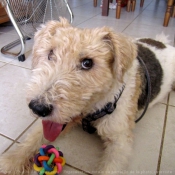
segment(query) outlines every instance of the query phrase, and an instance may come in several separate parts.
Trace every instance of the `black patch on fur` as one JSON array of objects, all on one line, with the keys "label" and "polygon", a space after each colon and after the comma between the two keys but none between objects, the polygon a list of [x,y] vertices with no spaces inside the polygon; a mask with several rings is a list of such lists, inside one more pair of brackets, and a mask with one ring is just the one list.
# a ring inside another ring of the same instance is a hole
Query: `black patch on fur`
[{"label": "black patch on fur", "polygon": [[139,41],[147,44],[155,47],[158,49],[163,49],[167,47],[161,42],[148,38],[141,38],[143,39],[139,39]]},{"label": "black patch on fur", "polygon": [[[150,76],[151,86],[151,93],[150,102],[157,96],[160,91],[161,83],[162,85],[163,72],[162,68],[154,53],[150,50],[148,48],[144,47],[140,44],[136,44],[138,45],[138,55],[144,62],[148,70]],[[148,91],[147,84],[147,80],[144,66],[141,63],[139,69],[139,73],[141,76],[141,93],[138,102],[138,109],[142,109],[145,106],[147,98]]]}]

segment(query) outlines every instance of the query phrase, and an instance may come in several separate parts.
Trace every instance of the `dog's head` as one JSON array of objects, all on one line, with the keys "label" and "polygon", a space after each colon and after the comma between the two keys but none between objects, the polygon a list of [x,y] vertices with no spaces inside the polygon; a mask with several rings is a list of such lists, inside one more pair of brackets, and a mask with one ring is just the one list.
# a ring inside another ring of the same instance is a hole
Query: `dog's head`
[{"label": "dog's head", "polygon": [[107,27],[92,29],[80,29],[72,27],[65,19],[60,19],[60,22],[52,21],[43,26],[36,34],[34,40],[35,40],[33,50],[33,71],[28,90],[28,94],[29,106],[36,115],[44,119],[58,123],[61,125],[70,122],[75,117],[80,116],[84,116],[89,113],[102,107],[113,95],[115,89],[117,89],[122,82],[126,71],[131,67],[133,60],[136,56],[136,46],[127,38],[121,34],[117,34]]}]

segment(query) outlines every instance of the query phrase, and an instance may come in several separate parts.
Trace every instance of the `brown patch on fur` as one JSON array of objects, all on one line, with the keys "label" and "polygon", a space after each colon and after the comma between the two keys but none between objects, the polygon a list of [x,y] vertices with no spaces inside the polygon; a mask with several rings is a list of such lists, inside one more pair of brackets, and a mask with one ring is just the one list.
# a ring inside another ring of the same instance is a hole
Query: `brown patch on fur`
[{"label": "brown patch on fur", "polygon": [[144,39],[139,39],[139,41],[147,44],[155,47],[158,49],[165,49],[166,47],[162,42],[158,41],[148,38],[142,38]]}]

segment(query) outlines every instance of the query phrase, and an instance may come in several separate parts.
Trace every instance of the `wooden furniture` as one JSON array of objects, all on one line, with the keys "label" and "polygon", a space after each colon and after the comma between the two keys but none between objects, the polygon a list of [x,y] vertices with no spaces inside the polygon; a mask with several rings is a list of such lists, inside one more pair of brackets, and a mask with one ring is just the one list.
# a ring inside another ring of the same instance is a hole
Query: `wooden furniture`
[{"label": "wooden furniture", "polygon": [[10,20],[5,10],[1,4],[0,2],[0,24],[6,22],[8,22]]},{"label": "wooden furniture", "polygon": [[136,0],[128,0],[127,6],[127,10],[128,12],[133,11],[135,10],[136,2]]},{"label": "wooden furniture", "polygon": [[97,7],[97,0],[94,0],[94,7]]},{"label": "wooden furniture", "polygon": [[[137,0],[128,0],[127,5],[127,10],[128,12],[133,11],[135,11],[136,1]],[[116,18],[119,19],[120,18],[121,8],[121,0],[118,0],[116,11]],[[144,1],[145,0],[140,0],[140,7],[143,7]]]},{"label": "wooden furniture", "polygon": [[[170,19],[171,14],[171,12],[174,18],[175,10],[175,0],[168,0],[167,5],[167,7],[164,18],[163,26],[167,27]],[[174,4],[174,9],[173,7]]]},{"label": "wooden furniture", "polygon": [[[164,18],[163,26],[167,27],[170,19],[170,16],[175,17],[175,0],[168,0],[167,3],[167,7]],[[109,2],[111,2],[111,0],[103,0],[102,12],[102,16],[108,16],[109,8]],[[127,10],[128,12],[133,11],[135,10],[136,0],[128,0],[127,6]],[[123,0],[119,0],[117,1],[116,14],[116,18],[118,19],[120,18],[121,10],[121,1]],[[140,0],[140,7],[143,7],[144,1],[145,0]],[[97,0],[94,0],[94,7],[98,6],[97,5]]]},{"label": "wooden furniture", "polygon": [[[109,8],[109,2],[113,2],[110,0],[103,0],[102,12],[102,16],[108,16]],[[136,0],[128,0],[127,5],[127,10],[128,12],[133,11],[135,10],[136,2]],[[116,13],[116,18],[118,19],[120,18],[121,8],[121,4],[122,0],[118,0],[117,2]],[[140,7],[143,7],[144,1],[145,0],[140,0]],[[97,0],[94,0],[94,7],[98,6],[97,5]]]}]

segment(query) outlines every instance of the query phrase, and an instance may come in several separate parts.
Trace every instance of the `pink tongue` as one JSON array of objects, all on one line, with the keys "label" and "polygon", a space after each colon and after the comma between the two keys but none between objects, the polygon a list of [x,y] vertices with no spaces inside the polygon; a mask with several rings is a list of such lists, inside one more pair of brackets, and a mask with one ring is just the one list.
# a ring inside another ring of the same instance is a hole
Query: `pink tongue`
[{"label": "pink tongue", "polygon": [[58,136],[61,132],[63,127],[63,125],[58,123],[53,122],[46,120],[48,121],[42,120],[43,128],[44,137],[51,142],[53,142]]}]

